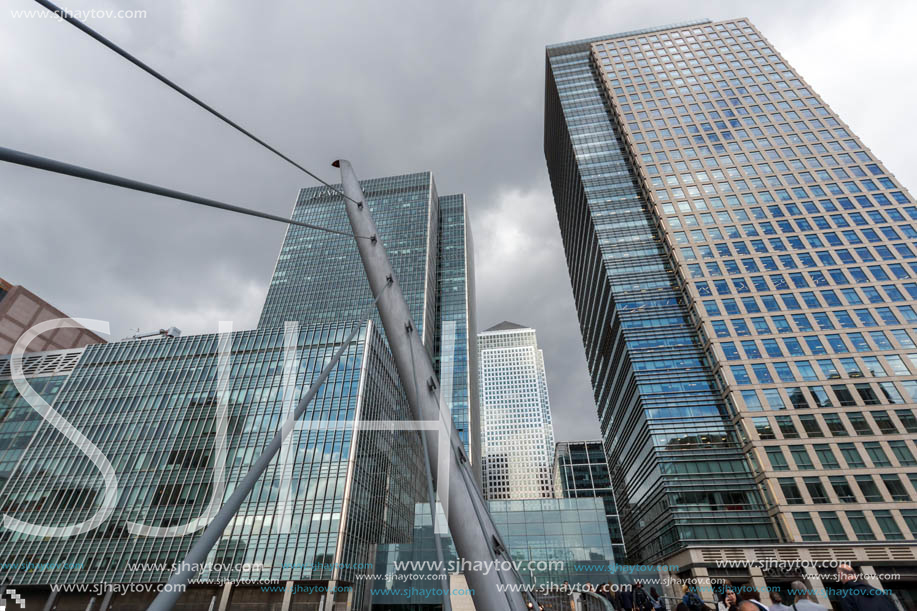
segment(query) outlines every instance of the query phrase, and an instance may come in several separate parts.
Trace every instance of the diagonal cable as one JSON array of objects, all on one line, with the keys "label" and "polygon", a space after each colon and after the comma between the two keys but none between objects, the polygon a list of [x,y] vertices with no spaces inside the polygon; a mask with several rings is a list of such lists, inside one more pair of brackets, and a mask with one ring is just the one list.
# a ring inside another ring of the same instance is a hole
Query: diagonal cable
[{"label": "diagonal cable", "polygon": [[180,94],[211,114],[265,148],[325,186],[347,199],[351,199],[340,190],[252,133],[159,72],[154,69],[121,47],[94,30],[78,19],[48,0],[33,0],[63,20],[69,23]]},{"label": "diagonal cable", "polygon": [[243,207],[230,204],[135,180],[101,172],[51,159],[30,154],[0,146],[0,161],[6,162],[120,187],[167,197],[205,206],[322,231],[343,236],[370,239],[364,236],[355,236],[348,232],[319,226]]}]

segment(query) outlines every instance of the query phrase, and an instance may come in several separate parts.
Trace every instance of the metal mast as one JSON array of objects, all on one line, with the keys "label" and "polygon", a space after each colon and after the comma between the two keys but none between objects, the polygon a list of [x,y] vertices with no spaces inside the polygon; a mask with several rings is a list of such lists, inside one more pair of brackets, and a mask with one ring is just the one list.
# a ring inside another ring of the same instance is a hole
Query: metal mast
[{"label": "metal mast", "polygon": [[432,476],[444,508],[459,558],[470,564],[464,572],[476,607],[483,611],[526,611],[527,606],[521,580],[513,567],[512,560],[493,523],[480,491],[475,483],[466,454],[447,407],[439,400],[440,390],[431,359],[418,334],[402,292],[367,205],[360,185],[350,163],[340,159],[332,164],[340,168],[346,209],[354,234],[371,237],[356,242],[373,295],[378,297],[376,304],[389,345],[415,420],[438,422],[434,430],[421,430],[420,434],[425,436]]}]

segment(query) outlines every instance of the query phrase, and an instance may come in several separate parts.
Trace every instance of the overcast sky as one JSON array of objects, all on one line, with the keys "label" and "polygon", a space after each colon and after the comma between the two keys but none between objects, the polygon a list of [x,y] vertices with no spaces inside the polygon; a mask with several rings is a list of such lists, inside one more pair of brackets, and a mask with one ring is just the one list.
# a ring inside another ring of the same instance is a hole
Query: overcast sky
[{"label": "overcast sky", "polygon": [[[476,244],[478,319],[481,330],[505,319],[535,327],[546,359],[557,440],[598,437],[599,432],[542,150],[544,45],[691,19],[749,17],[907,187],[915,185],[917,154],[912,116],[917,84],[913,39],[917,4],[848,2],[562,1],[373,1],[60,0],[66,9],[146,9],[145,19],[90,19],[89,24],[332,182],[338,181],[330,161],[349,157],[361,179],[432,169],[440,193],[467,193]],[[255,326],[284,232],[283,226],[0,163],[0,277],[27,287],[72,316],[109,320],[116,340],[140,329],[174,325],[186,332],[215,332],[218,320],[233,320],[237,329]],[[289,214],[298,188],[315,184],[69,25],[49,19],[14,18],[10,11],[38,8],[29,0],[3,0],[0,15],[0,145],[280,214]]]}]

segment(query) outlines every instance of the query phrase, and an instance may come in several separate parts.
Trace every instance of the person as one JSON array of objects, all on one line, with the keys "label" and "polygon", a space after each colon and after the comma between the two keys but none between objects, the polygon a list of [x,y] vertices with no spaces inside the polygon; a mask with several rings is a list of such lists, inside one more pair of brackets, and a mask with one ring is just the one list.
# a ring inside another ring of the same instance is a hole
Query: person
[{"label": "person", "polygon": [[754,605],[756,611],[769,611],[767,606],[760,602],[758,592],[753,589],[747,589],[741,593],[742,600],[738,607],[739,611],[742,611],[742,603],[748,602]]},{"label": "person", "polygon": [[727,586],[724,590],[723,599],[717,602],[717,611],[737,611],[738,602],[738,598],[735,591],[732,587]]},{"label": "person", "polygon": [[676,606],[675,611],[689,611],[689,610],[685,603],[683,602],[679,602]]},{"label": "person", "polygon": [[652,611],[653,607],[646,592],[643,588],[643,584],[637,581],[634,585],[634,608],[638,611]]},{"label": "person", "polygon": [[666,611],[665,603],[654,587],[650,587],[650,600],[652,607],[655,611]]},{"label": "person", "polygon": [[838,579],[840,583],[842,592],[840,594],[842,611],[896,611],[896,606],[882,591],[858,579],[856,571],[850,565],[839,565],[838,570]]},{"label": "person", "polygon": [[760,607],[759,608],[760,603],[756,603],[753,599],[744,599],[739,603],[737,607],[737,611],[759,611]]},{"label": "person", "polygon": [[634,600],[632,588],[626,585],[625,585],[618,594],[618,598],[620,602],[620,607],[622,611],[633,611],[634,607]]},{"label": "person", "polygon": [[808,584],[801,581],[793,581],[790,586],[790,592],[795,594],[794,601],[792,607],[795,611],[829,611],[828,609],[812,601],[811,596],[812,592]]},{"label": "person", "polygon": [[769,611],[792,611],[791,607],[783,604],[783,599],[780,593],[776,591],[769,592],[769,596],[772,604],[769,607]]},{"label": "person", "polygon": [[682,587],[683,595],[682,602],[685,604],[689,611],[705,611],[706,606],[696,592],[685,583]]},{"label": "person", "polygon": [[612,607],[617,611],[619,611],[619,603],[616,599],[614,591],[610,582],[603,585],[600,594],[601,596],[611,603]]}]

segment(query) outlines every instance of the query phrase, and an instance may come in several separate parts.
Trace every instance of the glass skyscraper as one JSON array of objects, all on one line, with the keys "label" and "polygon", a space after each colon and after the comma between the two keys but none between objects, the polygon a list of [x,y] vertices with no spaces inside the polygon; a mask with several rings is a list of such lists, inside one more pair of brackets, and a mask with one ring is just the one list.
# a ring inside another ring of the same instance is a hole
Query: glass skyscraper
[{"label": "glass skyscraper", "polygon": [[556,443],[553,470],[555,496],[559,498],[600,498],[602,501],[615,558],[623,560],[626,556],[611,480],[603,445],[600,440],[591,441],[565,441]]},{"label": "glass skyscraper", "polygon": [[[917,319],[917,210],[913,198],[748,20],[702,21],[549,46],[547,50],[545,152],[627,550],[633,560],[681,559],[680,565],[704,573],[732,546],[748,561],[779,554],[820,561],[847,559],[862,567],[914,563],[917,532],[917,463],[915,459],[917,368],[914,329]],[[754,570],[731,578],[763,584],[765,576]]]},{"label": "glass skyscraper", "polygon": [[[359,325],[360,333],[291,435],[287,461],[274,461],[212,552],[198,584],[183,596],[178,608],[277,603],[279,609],[330,608],[334,599],[360,608],[368,603],[370,581],[359,578],[373,571],[377,551],[390,544],[411,553],[413,530],[431,522],[418,434],[358,428],[373,421],[412,419],[375,312],[367,323],[358,321],[372,301],[354,239],[290,227],[279,256],[257,330],[116,343],[65,353],[66,373],[46,355],[26,355],[25,371],[65,418],[102,450],[118,482],[117,507],[98,528],[71,537],[49,538],[32,526],[24,533],[0,527],[0,550],[8,561],[0,578],[18,587],[30,605],[43,606],[51,583],[162,583],[196,537],[175,531],[227,497],[350,330]],[[443,391],[470,456],[479,464],[472,243],[464,195],[438,197],[430,172],[363,181],[363,188],[418,328],[436,363]],[[0,468],[4,469],[3,512],[28,524],[54,526],[80,523],[100,510],[104,488],[100,469],[22,401],[10,382],[0,380]],[[349,232],[342,200],[332,190],[303,189],[292,215],[300,220]],[[245,583],[258,580],[310,586],[343,586],[351,590],[327,596],[320,591],[270,594]],[[92,597],[67,593],[57,603],[86,606]],[[132,603],[143,609],[154,593],[135,596]],[[225,465],[223,486],[218,484],[218,465]],[[225,437],[216,423],[226,413]],[[221,365],[220,344],[230,349]]]},{"label": "glass skyscraper", "polygon": [[547,498],[553,497],[551,470],[554,448],[554,438],[549,397],[542,350],[538,347],[535,329],[505,321],[480,333],[478,337],[482,414],[484,495],[489,500]]},{"label": "glass skyscraper", "polygon": [[[473,245],[464,194],[439,196],[430,171],[359,181],[420,335],[430,351],[440,377],[443,395],[449,402],[455,424],[473,464],[479,463],[480,449],[472,442],[478,438],[477,396],[474,341],[475,319]],[[259,322],[259,328],[281,325],[286,321],[325,322],[357,319],[373,300],[354,239],[290,225],[282,245]],[[295,220],[350,233],[342,196],[326,187],[302,188],[291,216]],[[372,319],[378,322],[378,314],[373,310]]]}]

